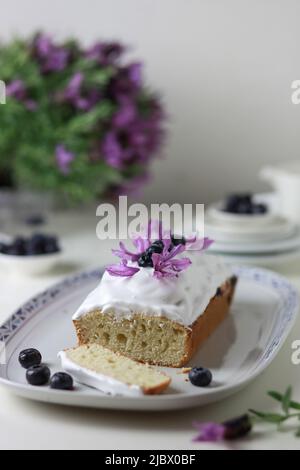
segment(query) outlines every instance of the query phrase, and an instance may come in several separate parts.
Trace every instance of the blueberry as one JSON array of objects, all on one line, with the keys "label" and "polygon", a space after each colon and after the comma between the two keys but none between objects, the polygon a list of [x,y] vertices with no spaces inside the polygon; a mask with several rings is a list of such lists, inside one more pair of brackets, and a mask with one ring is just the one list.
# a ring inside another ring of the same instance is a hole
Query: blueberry
[{"label": "blueberry", "polygon": [[213,377],[211,371],[207,369],[203,368],[194,368],[190,371],[189,375],[189,379],[192,384],[198,387],[206,387],[210,385],[212,381]]},{"label": "blueberry", "polygon": [[38,350],[34,349],[30,348],[32,349],[27,349],[22,351],[19,355],[19,362],[23,368],[28,369],[33,366],[37,366],[41,364],[42,360],[42,358],[41,354]]},{"label": "blueberry", "polygon": [[42,215],[36,214],[32,214],[34,215],[29,216],[25,221],[27,225],[36,226],[44,225],[45,223],[45,219]]},{"label": "blueberry", "polygon": [[241,202],[237,207],[237,213],[240,214],[245,215],[249,215],[253,213],[252,205],[250,203],[246,202]]},{"label": "blueberry", "polygon": [[43,386],[48,384],[51,374],[50,370],[47,366],[43,365],[37,365],[28,369],[26,373],[26,378],[29,384],[35,386]]},{"label": "blueberry", "polygon": [[73,378],[68,374],[60,372],[53,375],[50,382],[50,388],[58,390],[73,390],[73,386],[74,386],[73,382]]},{"label": "blueberry", "polygon": [[244,194],[233,194],[228,196],[225,203],[224,211],[226,212],[238,214],[247,214],[251,213],[252,207],[252,195],[248,193]]},{"label": "blueberry", "polygon": [[32,255],[40,255],[45,253],[45,248],[46,238],[44,235],[40,234],[35,234],[28,240],[27,247],[27,254]]},{"label": "blueberry", "polygon": [[59,252],[60,250],[57,239],[56,237],[50,237],[50,236],[45,240],[44,249],[45,254],[50,254]]},{"label": "blueberry", "polygon": [[152,255],[149,253],[145,253],[139,258],[138,263],[139,267],[145,268],[149,268],[149,267],[153,268],[154,265],[153,264]]},{"label": "blueberry", "polygon": [[9,249],[9,254],[15,255],[18,256],[24,256],[26,253],[26,240],[22,237],[17,237],[12,244]]},{"label": "blueberry", "polygon": [[6,254],[8,249],[8,245],[4,243],[0,243],[0,253],[5,254]]},{"label": "blueberry", "polygon": [[157,240],[150,246],[146,252],[148,254],[152,255],[154,253],[160,254],[162,253],[164,249],[164,245],[163,241],[159,240]]},{"label": "blueberry", "polygon": [[268,209],[266,205],[262,204],[255,204],[252,209],[254,214],[266,214],[268,211]]}]

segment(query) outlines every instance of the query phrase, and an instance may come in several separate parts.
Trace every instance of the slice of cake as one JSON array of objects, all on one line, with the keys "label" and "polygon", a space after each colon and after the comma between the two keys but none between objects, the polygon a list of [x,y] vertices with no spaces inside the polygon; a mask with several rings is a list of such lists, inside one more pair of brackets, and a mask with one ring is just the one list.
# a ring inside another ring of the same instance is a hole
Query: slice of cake
[{"label": "slice of cake", "polygon": [[62,364],[63,369],[74,377],[78,382],[92,387],[109,394],[118,395],[138,396],[160,394],[169,386],[171,379],[166,375],[154,369],[149,366],[138,363],[128,358],[96,344],[86,345],[77,348],[64,351],[59,354]]},{"label": "slice of cake", "polygon": [[232,302],[237,280],[232,274],[225,263],[219,258],[203,252],[212,242],[208,240],[186,239],[178,240],[160,232],[159,240],[137,238],[134,242],[138,253],[132,253],[121,243],[120,250],[115,252],[121,259],[121,264],[112,266],[107,269],[98,287],[88,297],[74,315],[73,319],[80,345],[95,343],[102,345],[138,361],[155,365],[174,367],[181,367],[186,365],[201,345],[227,316]]}]

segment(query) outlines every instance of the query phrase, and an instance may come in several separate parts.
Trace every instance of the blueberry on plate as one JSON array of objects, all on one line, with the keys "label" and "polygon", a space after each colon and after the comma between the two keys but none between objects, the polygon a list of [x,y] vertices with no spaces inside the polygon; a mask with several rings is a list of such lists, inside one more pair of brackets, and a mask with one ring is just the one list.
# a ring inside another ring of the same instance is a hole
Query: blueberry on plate
[{"label": "blueberry on plate", "polygon": [[205,368],[194,368],[190,371],[189,375],[189,379],[192,384],[198,387],[208,387],[211,383],[213,379],[213,377],[211,371]]},{"label": "blueberry on plate", "polygon": [[28,369],[26,373],[26,377],[27,381],[30,385],[37,386],[43,386],[48,384],[51,374],[50,370],[47,366],[43,365],[37,365]]},{"label": "blueberry on plate", "polygon": [[35,349],[32,348],[21,351],[19,355],[19,362],[23,368],[28,369],[33,366],[37,366],[41,364],[42,360],[42,356],[40,352]]},{"label": "blueberry on plate", "polygon": [[53,375],[50,381],[50,387],[51,389],[60,390],[73,390],[74,385],[73,380],[73,378],[68,374],[61,372]]}]

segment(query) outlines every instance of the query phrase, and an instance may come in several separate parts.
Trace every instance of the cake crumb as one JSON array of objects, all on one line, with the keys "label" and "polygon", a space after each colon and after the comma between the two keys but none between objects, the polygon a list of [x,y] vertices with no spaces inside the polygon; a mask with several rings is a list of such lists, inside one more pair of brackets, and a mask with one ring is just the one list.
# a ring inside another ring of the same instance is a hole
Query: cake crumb
[{"label": "cake crumb", "polygon": [[190,368],[183,368],[179,373],[178,371],[178,375],[183,374],[189,374],[191,372],[192,368],[188,367]]}]

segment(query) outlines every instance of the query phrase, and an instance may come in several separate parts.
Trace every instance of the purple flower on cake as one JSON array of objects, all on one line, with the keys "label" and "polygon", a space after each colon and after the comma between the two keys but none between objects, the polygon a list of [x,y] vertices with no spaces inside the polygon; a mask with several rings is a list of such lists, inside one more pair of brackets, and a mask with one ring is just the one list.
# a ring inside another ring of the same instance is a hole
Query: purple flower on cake
[{"label": "purple flower on cake", "polygon": [[170,278],[174,277],[178,277],[180,273],[188,269],[192,262],[189,258],[180,256],[188,250],[196,250],[200,252],[206,250],[213,242],[209,238],[199,239],[196,237],[189,239],[175,239],[170,231],[164,231],[161,223],[157,221],[150,221],[145,231],[144,236],[136,236],[131,239],[137,251],[128,250],[123,242],[120,242],[119,250],[113,250],[113,254],[121,259],[121,264],[109,266],[107,269],[108,273],[114,276],[131,277],[138,273],[143,268],[149,268],[153,269],[153,276],[159,279],[166,277]]},{"label": "purple flower on cake", "polygon": [[59,168],[61,172],[65,175],[67,175],[70,171],[70,166],[72,162],[75,158],[75,155],[71,152],[66,149],[64,145],[58,145],[56,149],[56,161]]},{"label": "purple flower on cake", "polygon": [[128,266],[127,261],[123,260],[121,264],[117,265],[112,265],[107,268],[107,272],[112,276],[117,277],[131,277],[136,274],[140,271],[139,268],[136,268]]},{"label": "purple flower on cake", "polygon": [[186,249],[184,245],[179,245],[175,247],[172,246],[172,240],[164,240],[164,245],[162,253],[153,253],[152,257],[154,272],[154,276],[160,279],[164,277],[178,277],[179,273],[187,269],[193,262],[188,258],[177,258],[175,257],[183,253]]}]

